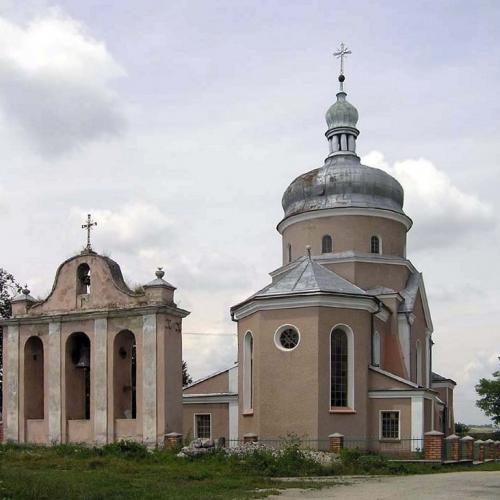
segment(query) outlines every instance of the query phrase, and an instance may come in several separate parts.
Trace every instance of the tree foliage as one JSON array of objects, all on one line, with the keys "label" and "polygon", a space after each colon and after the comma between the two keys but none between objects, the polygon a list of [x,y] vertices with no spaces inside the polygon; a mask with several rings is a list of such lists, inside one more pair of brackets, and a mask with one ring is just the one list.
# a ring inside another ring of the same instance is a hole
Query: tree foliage
[{"label": "tree foliage", "polygon": [[10,317],[11,313],[11,301],[12,297],[21,291],[21,287],[15,280],[12,274],[8,273],[5,269],[0,268],[0,317],[6,318]]},{"label": "tree foliage", "polygon": [[187,363],[184,361],[182,361],[182,383],[183,387],[184,387],[192,383],[192,378],[189,374],[188,372]]},{"label": "tree foliage", "polygon": [[500,424],[500,370],[496,370],[492,375],[492,379],[481,378],[478,384],[475,388],[477,393],[481,397],[476,401],[476,405],[488,416],[491,417],[495,424]]}]

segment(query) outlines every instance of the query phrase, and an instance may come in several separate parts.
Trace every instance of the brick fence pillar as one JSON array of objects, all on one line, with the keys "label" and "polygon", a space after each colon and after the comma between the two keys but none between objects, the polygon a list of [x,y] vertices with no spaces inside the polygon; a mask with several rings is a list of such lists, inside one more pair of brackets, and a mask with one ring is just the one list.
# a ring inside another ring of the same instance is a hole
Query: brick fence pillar
[{"label": "brick fence pillar", "polygon": [[446,459],[448,461],[459,462],[459,451],[460,439],[458,435],[452,434],[452,435],[445,437],[445,445],[447,450]]},{"label": "brick fence pillar", "polygon": [[492,439],[489,439],[485,441],[485,460],[494,460],[495,457],[494,442]]},{"label": "brick fence pillar", "polygon": [[495,458],[498,462],[500,459],[500,441],[495,441]]},{"label": "brick fence pillar", "polygon": [[461,460],[472,461],[473,461],[474,457],[474,438],[470,436],[466,436],[462,438],[461,439],[462,447]]},{"label": "brick fence pillar", "polygon": [[333,453],[339,454],[343,448],[344,446],[344,435],[339,433],[335,433],[330,435],[329,436],[329,451]]},{"label": "brick fence pillar", "polygon": [[243,442],[246,443],[258,442],[258,437],[256,434],[252,433],[248,433],[243,436]]},{"label": "brick fence pillar", "polygon": [[475,446],[476,446],[478,450],[477,454],[478,462],[484,462],[485,456],[485,444],[483,440],[478,440],[475,442]]},{"label": "brick fence pillar", "polygon": [[424,434],[424,452],[425,460],[442,461],[443,453],[443,439],[444,433],[437,431],[431,431]]},{"label": "brick fence pillar", "polygon": [[182,434],[174,432],[173,432],[166,434],[164,437],[164,447],[168,449],[174,449],[179,448],[182,444]]}]

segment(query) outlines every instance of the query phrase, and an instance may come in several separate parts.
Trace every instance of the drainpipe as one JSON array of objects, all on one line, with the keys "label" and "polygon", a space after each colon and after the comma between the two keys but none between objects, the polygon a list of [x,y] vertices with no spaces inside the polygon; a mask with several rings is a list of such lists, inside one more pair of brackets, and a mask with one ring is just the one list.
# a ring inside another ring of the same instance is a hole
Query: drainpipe
[{"label": "drainpipe", "polygon": [[[375,325],[375,316],[381,312],[382,308],[382,304],[379,299],[377,299],[377,303],[378,307],[377,311],[371,313],[371,355],[370,364],[374,365],[375,366],[373,363],[373,358],[374,344],[373,339],[374,341]],[[380,366],[380,362],[379,365],[377,366]]]}]

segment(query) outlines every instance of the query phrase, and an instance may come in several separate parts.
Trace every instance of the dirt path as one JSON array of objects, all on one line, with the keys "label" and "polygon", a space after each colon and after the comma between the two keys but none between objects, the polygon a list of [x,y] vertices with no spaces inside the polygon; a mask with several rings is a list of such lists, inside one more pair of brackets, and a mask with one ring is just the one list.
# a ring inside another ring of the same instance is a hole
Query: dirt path
[{"label": "dirt path", "polygon": [[285,490],[281,495],[268,497],[272,499],[282,500],[302,498],[307,499],[375,500],[411,500],[434,499],[473,500],[483,499],[500,500],[500,472],[457,472],[455,473],[447,473],[396,477],[380,477],[346,478],[342,480],[342,484],[318,490]]}]

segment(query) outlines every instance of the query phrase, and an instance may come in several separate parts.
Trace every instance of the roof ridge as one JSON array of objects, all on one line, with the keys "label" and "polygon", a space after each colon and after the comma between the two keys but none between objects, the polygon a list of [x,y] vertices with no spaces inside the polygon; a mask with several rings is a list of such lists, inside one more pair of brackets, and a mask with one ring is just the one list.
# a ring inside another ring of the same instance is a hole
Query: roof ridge
[{"label": "roof ridge", "polygon": [[[300,281],[306,270],[309,264],[310,261],[311,263],[311,259],[306,259],[305,264],[306,264],[302,270],[302,271],[299,276],[296,280],[294,286],[293,284],[292,290],[296,290],[295,289],[297,285]],[[295,269],[294,267],[293,269]]]}]

